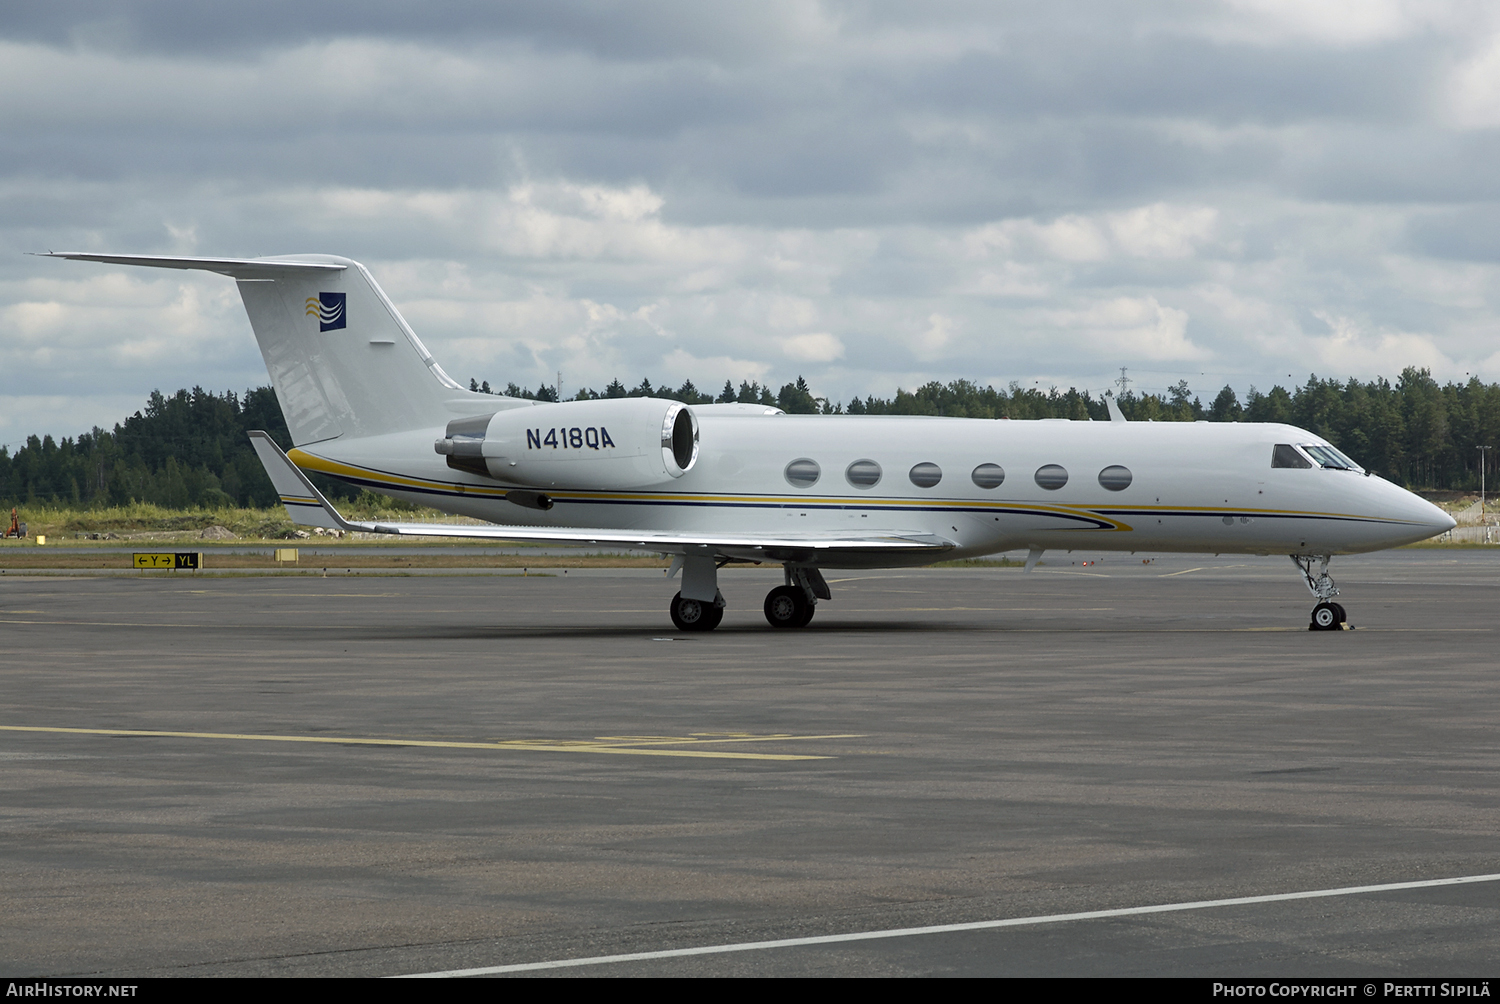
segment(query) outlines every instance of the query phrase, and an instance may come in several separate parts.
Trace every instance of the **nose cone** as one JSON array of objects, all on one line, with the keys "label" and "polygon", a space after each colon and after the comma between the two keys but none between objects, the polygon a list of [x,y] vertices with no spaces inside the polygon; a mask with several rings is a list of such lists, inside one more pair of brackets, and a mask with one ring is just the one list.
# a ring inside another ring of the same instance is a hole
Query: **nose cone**
[{"label": "nose cone", "polygon": [[1411,534],[1402,542],[1414,542],[1426,539],[1451,530],[1457,525],[1455,519],[1441,509],[1429,502],[1403,489],[1396,488],[1402,494],[1399,519],[1411,526]]},{"label": "nose cone", "polygon": [[1423,498],[1422,502],[1427,508],[1428,516],[1427,520],[1428,530],[1427,537],[1435,537],[1441,533],[1446,533],[1458,525],[1458,521],[1438,507]]}]

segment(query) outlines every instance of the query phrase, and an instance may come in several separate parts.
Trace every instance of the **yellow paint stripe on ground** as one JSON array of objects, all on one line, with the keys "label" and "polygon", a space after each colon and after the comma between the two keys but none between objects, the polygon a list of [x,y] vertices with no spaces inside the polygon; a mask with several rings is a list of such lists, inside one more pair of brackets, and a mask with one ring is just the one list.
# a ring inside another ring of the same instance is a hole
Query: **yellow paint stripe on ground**
[{"label": "yellow paint stripe on ground", "polygon": [[[489,750],[514,750],[743,760],[786,761],[816,760],[833,758],[828,756],[643,748],[623,744],[592,741],[532,741],[470,742],[316,736],[297,736],[144,730],[96,729],[0,725],[0,731],[112,736],[233,740],[325,744]],[[856,736],[778,736],[763,737],[768,740],[852,738]],[[744,741],[678,738],[676,743],[689,742]]]},{"label": "yellow paint stripe on ground", "polygon": [[[609,746],[622,746],[673,745],[707,743],[730,743],[858,738],[866,738],[863,734],[795,735],[787,734],[746,735],[707,734],[684,737],[654,736],[598,736],[596,741]],[[529,742],[521,739],[513,742]]]}]

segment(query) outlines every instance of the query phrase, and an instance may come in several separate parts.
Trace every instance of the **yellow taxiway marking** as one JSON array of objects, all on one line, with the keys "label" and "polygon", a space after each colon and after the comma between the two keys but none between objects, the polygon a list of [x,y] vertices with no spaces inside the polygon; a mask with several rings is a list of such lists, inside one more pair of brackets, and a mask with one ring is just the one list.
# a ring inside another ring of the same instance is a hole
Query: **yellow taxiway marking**
[{"label": "yellow taxiway marking", "polygon": [[819,740],[864,737],[858,734],[824,735],[769,734],[765,735],[706,733],[683,737],[649,736],[598,737],[594,740],[504,740],[488,742],[474,742],[317,736],[299,736],[149,730],[96,729],[0,725],[2,731],[112,736],[240,740],[323,744],[492,750],[515,750],[744,760],[787,761],[830,759],[830,756],[655,748],[660,744],[685,745],[704,743]]},{"label": "yellow taxiway marking", "polygon": [[[196,589],[177,591],[189,594],[210,594],[216,597],[231,596],[246,596],[260,598],[389,598],[405,597],[409,594],[397,592],[363,593],[307,593],[285,592],[274,590],[258,591],[254,593],[232,593],[215,590]],[[309,569],[314,566],[309,565],[304,567]],[[330,568],[336,567],[330,564]]]},{"label": "yellow taxiway marking", "polygon": [[1040,574],[1054,574],[1071,575],[1093,577],[1112,577],[1107,573],[1091,573],[1067,569],[1055,568],[1046,568],[1038,566],[1034,571]]},{"label": "yellow taxiway marking", "polygon": [[99,622],[79,620],[27,620],[3,618],[0,623],[6,624],[27,625],[80,626],[134,627],[151,628],[183,628],[204,627],[200,624],[158,623],[148,624],[140,621],[128,622]]}]

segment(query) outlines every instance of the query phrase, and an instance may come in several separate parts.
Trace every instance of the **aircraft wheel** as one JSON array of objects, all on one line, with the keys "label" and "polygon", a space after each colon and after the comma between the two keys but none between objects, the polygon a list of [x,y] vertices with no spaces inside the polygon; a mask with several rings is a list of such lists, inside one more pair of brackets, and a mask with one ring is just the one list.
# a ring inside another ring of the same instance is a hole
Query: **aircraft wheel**
[{"label": "aircraft wheel", "polygon": [[671,601],[670,612],[674,624],[680,631],[712,631],[722,620],[723,610],[709,602],[682,598],[680,591]]},{"label": "aircraft wheel", "polygon": [[816,604],[806,602],[804,597],[805,614],[799,620],[798,627],[804,627],[808,625],[813,618],[817,608]]},{"label": "aircraft wheel", "polygon": [[1344,607],[1340,604],[1336,602],[1330,602],[1335,609],[1337,616],[1337,624],[1341,625],[1347,622],[1347,613]]},{"label": "aircraft wheel", "polygon": [[805,626],[812,617],[812,605],[808,603],[800,588],[792,586],[781,586],[770,591],[765,599],[764,612],[767,620],[773,628],[793,628]]},{"label": "aircraft wheel", "polygon": [[1312,611],[1309,629],[1319,631],[1338,630],[1341,622],[1340,613],[1335,604],[1321,601]]}]

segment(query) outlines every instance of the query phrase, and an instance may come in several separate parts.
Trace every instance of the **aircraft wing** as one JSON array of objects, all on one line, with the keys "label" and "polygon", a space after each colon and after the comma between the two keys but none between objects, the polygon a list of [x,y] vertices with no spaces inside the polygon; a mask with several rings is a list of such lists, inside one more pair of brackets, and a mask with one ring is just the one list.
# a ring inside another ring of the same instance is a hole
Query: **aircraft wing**
[{"label": "aircraft wing", "polygon": [[249,432],[254,447],[294,524],[398,536],[442,536],[462,539],[614,547],[673,554],[712,554],[742,560],[816,564],[823,558],[844,558],[901,552],[912,555],[919,562],[931,561],[955,546],[952,541],[920,531],[887,530],[851,535],[828,532],[792,534],[638,530],[590,528],[379,522],[358,522],[345,519],[264,431]]}]

